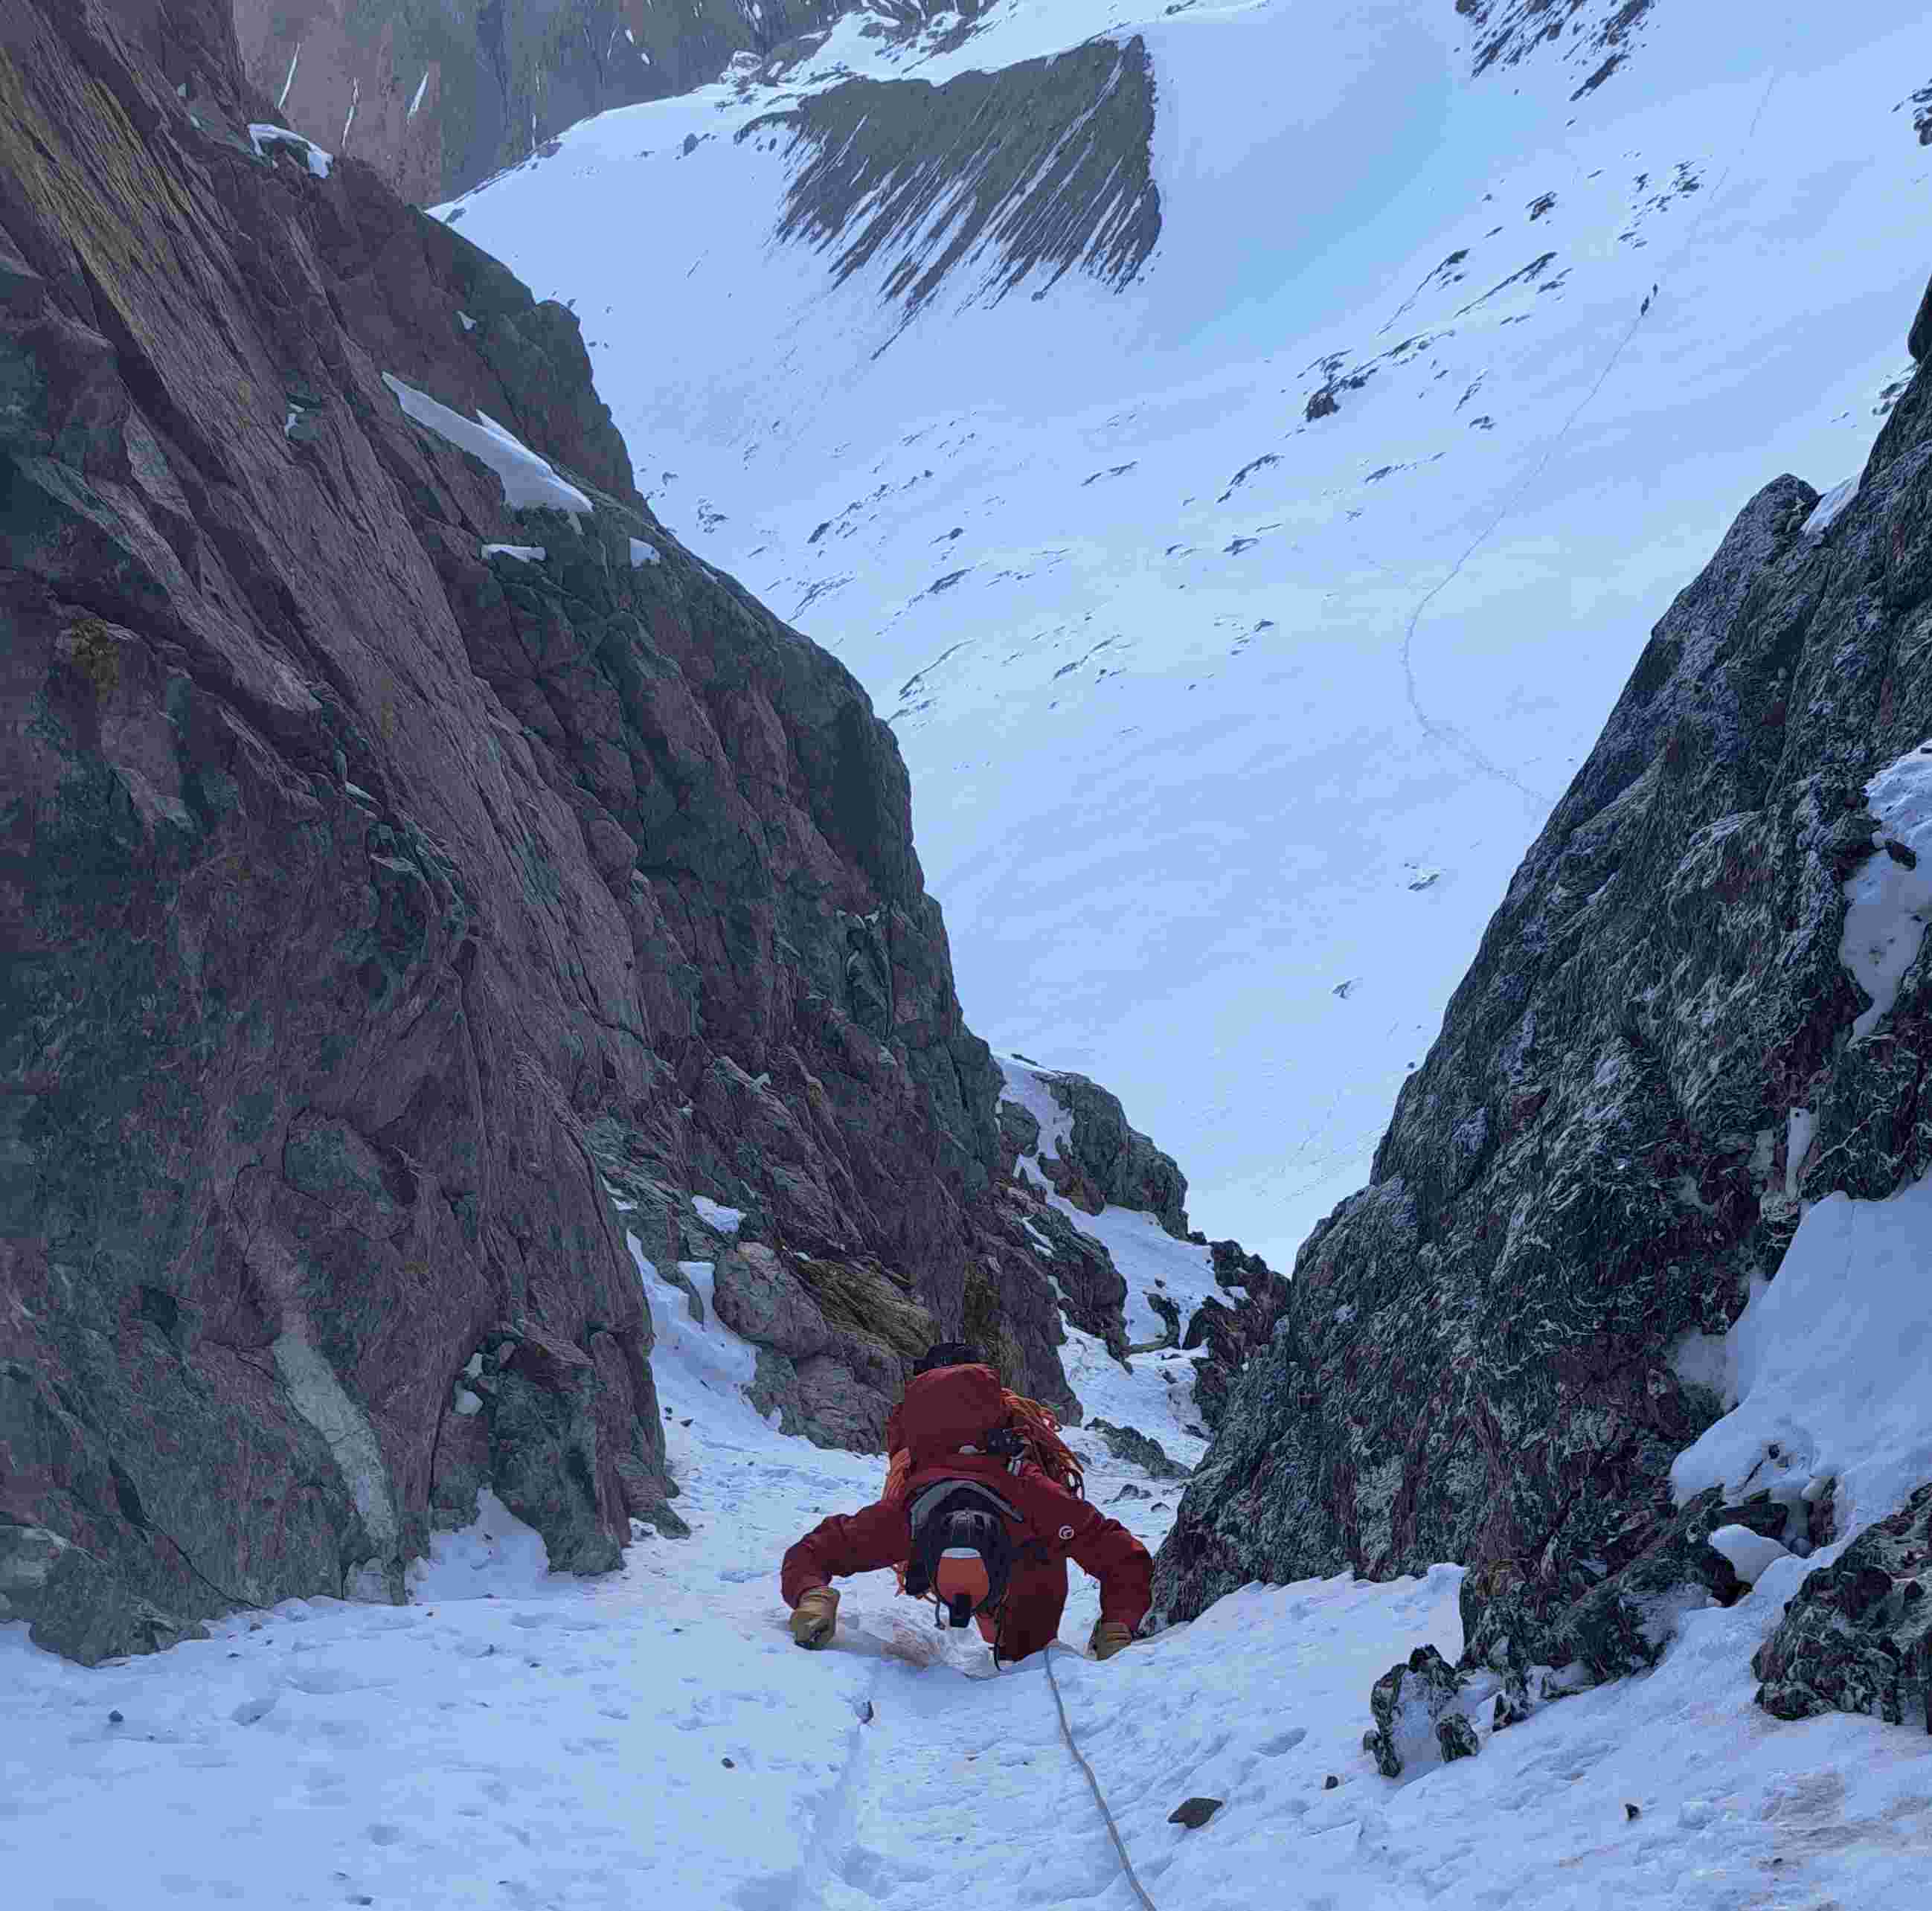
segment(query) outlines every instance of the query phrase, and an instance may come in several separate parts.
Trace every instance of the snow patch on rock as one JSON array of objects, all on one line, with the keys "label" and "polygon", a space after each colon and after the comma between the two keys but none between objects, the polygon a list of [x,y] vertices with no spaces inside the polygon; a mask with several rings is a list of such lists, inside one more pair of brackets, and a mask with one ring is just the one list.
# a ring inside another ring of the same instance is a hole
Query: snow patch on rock
[{"label": "snow patch on rock", "polygon": [[1766,1489],[1790,1507],[1796,1532],[1813,1481],[1834,1475],[1840,1543],[1901,1506],[1911,1491],[1932,1475],[1932,1177],[1880,1202],[1859,1202],[1835,1192],[1807,1210],[1774,1280],[1755,1294],[1726,1338],[1737,1378],[1738,1405],[1677,1458],[1670,1478],[1680,1504],[1706,1488],[1722,1484],[1731,1502]]},{"label": "snow patch on rock", "polygon": [[[1854,1040],[1866,1036],[1891,1009],[1905,973],[1917,955],[1928,920],[1932,920],[1932,742],[1887,765],[1866,785],[1870,811],[1882,826],[1874,836],[1874,853],[1846,882],[1847,910],[1841,952],[1843,963],[1871,1000],[1853,1024]],[[1911,860],[1910,866],[1885,846],[1888,840],[1900,846]]]},{"label": "snow patch on rock", "polygon": [[[312,176],[323,180],[329,177],[334,156],[316,145],[307,137],[290,129],[259,122],[249,126],[250,140],[257,157],[268,157],[262,150],[265,146],[286,145],[296,150],[305,160]],[[290,75],[292,81],[294,69],[292,62]]]},{"label": "snow patch on rock", "polygon": [[382,376],[406,415],[478,459],[494,471],[502,484],[506,502],[512,509],[552,508],[582,515],[594,509],[590,497],[559,476],[554,467],[502,426],[480,411],[476,420],[467,419],[386,372]]}]

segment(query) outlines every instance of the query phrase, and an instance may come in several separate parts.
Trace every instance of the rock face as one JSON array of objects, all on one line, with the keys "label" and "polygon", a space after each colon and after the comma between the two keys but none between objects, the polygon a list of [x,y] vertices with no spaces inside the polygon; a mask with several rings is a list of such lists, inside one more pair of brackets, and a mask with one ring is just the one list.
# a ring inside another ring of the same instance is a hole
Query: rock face
[{"label": "rock face", "polygon": [[1232,1298],[1225,1304],[1210,1298],[1202,1301],[1188,1324],[1181,1344],[1186,1351],[1205,1347],[1207,1356],[1196,1364],[1193,1384],[1196,1400],[1208,1428],[1217,1430],[1226,1416],[1232,1391],[1249,1359],[1267,1346],[1288,1297],[1288,1283],[1258,1256],[1248,1253],[1234,1240],[1210,1244],[1215,1280]]},{"label": "rock face", "polygon": [[1932,1483],[1914,1492],[1906,1507],[1858,1535],[1833,1564],[1810,1574],[1789,1604],[1781,1622],[1752,1661],[1762,1685],[1757,1702],[1778,1718],[1797,1719],[1833,1710],[1869,1714],[1888,1723],[1932,1729]]},{"label": "rock face", "polygon": [[[1245,1371],[1214,1446],[1197,1470],[1158,1564],[1156,1601],[1178,1617],[1250,1579],[1416,1572],[1442,1558],[1468,1563],[1469,1637],[1484,1634],[1485,1600],[1507,1599],[1522,1656],[1552,1663],[1570,1614],[1668,1537],[1682,1520],[1666,1477],[1671,1461],[1723,1408],[1679,1354],[1688,1335],[1723,1334],[1743,1308],[1751,1279],[1774,1276],[1804,1197],[1885,1195],[1932,1165],[1932,965],[1922,950],[1889,1010],[1855,1033],[1867,999],[1840,962],[1847,878],[1877,848],[1862,788],[1877,770],[1932,736],[1932,680],[1916,662],[1932,577],[1932,380],[1920,374],[1886,423],[1854,502],[1822,536],[1804,530],[1818,494],[1781,477],[1746,506],[1712,562],[1658,624],[1599,742],[1514,878],[1424,1066],[1406,1084],[1365,1190],[1339,1207],[1304,1246],[1272,1341]],[[1790,1159],[1793,1110],[1817,1113],[1817,1140]]]},{"label": "rock face", "polygon": [[272,116],[334,153],[364,159],[406,200],[426,206],[457,195],[498,170],[529,158],[573,122],[610,108],[683,92],[716,80],[736,56],[761,57],[798,34],[826,26],[845,8],[840,0],[767,0],[755,9],[712,0],[671,8],[645,0],[232,0],[235,26],[248,79],[272,106]]},{"label": "rock face", "polygon": [[1186,1178],[1173,1159],[1128,1124],[1122,1103],[1112,1093],[1082,1075],[1028,1064],[1028,1071],[1066,1118],[1050,1152],[1044,1149],[1040,1119],[1010,1094],[1000,1104],[1002,1151],[1006,1173],[1012,1174],[1022,1159],[1062,1197],[1090,1214],[1112,1204],[1152,1214],[1174,1239],[1186,1239]]},{"label": "rock face", "polygon": [[[1120,45],[1101,37],[1060,54],[1016,63],[992,73],[966,71],[941,84],[855,79],[748,125],[739,139],[786,138],[804,161],[790,187],[779,233],[830,251],[839,280],[877,258],[890,264],[886,292],[916,310],[950,274],[973,279],[966,295],[995,302],[1037,272],[1043,286],[1074,268],[1118,286],[1134,278],[1160,237],[1162,211],[1151,167],[1154,82],[1144,43],[1137,36]],[[963,40],[975,29],[970,14],[946,38]]]},{"label": "rock face", "polygon": [[1057,1072],[1046,1078],[1054,1098],[1071,1116],[1070,1133],[1061,1154],[1040,1164],[1050,1179],[1063,1165],[1068,1184],[1058,1190],[1078,1204],[1113,1204],[1151,1214],[1173,1238],[1186,1238],[1186,1179],[1173,1159],[1127,1123],[1122,1103],[1110,1092],[1077,1072]]},{"label": "rock face", "polygon": [[[720,1257],[691,1193],[743,1210],[733,1251],[802,1283],[838,1335],[784,1355],[806,1408],[827,1418],[842,1360],[896,1387],[914,1322],[1001,1336],[1015,1384],[1064,1401],[1058,1314],[1037,1246],[1000,1207],[996,1069],[961,1021],[939,910],[922,890],[900,758],[850,675],[664,533],[640,501],[572,316],[394,196],[369,168],[247,136],[266,107],[247,87],[221,0],[22,0],[0,28],[0,721],[4,724],[0,921],[0,1596],[48,1642],[85,1658],[152,1646],[224,1607],[323,1592],[392,1597],[433,1525],[467,1520],[487,1479],[571,1568],[607,1567],[636,1519],[675,1530],[649,1359],[653,1335],[626,1232],[654,1260]],[[902,1311],[851,1310],[890,1286]]]},{"label": "rock face", "polygon": [[1543,47],[1554,45],[1580,79],[1571,99],[1580,98],[1608,80],[1628,59],[1654,4],[1654,0],[1455,0],[1456,10],[1468,19],[1476,30],[1474,70],[1479,74],[1494,66],[1513,67],[1533,56]]}]

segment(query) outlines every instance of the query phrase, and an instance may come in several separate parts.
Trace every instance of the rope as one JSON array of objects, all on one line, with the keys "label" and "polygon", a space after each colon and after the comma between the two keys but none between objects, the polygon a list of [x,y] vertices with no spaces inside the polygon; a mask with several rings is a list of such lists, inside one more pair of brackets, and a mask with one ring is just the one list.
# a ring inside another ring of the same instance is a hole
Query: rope
[{"label": "rope", "polygon": [[[1660,294],[1661,284],[1655,284],[1616,344],[1598,376],[1547,443],[1534,467],[1508,490],[1497,513],[1456,559],[1448,574],[1424,593],[1408,618],[1400,652],[1407,700],[1418,725],[1431,740],[1465,758],[1478,771],[1512,787],[1534,804],[1544,806],[1550,800],[1505,768],[1492,762],[1457,727],[1427,716],[1420,701],[1412,655],[1419,624],[1432,601],[1460,577],[1467,563],[1515,512],[1525,494],[1539,480],[1586,411],[1604,388]],[[1773,67],[1742,140],[1694,220],[1690,231],[1664,273],[1667,280],[1677,262],[1694,252],[1707,218],[1726,187],[1735,169],[1754,140],[1782,68]]]},{"label": "rope", "polygon": [[1052,1652],[1056,1646],[1069,1650],[1058,1640],[1051,1642],[1041,1654],[1058,1710],[1063,1738],[1088,1780],[1119,1858],[1122,1870],[1144,1911],[1157,1911],[1135,1872],[1115,1820],[1105,1798],[1092,1768],[1078,1748],[1071,1730],[1064,1704],[1052,1664]]}]

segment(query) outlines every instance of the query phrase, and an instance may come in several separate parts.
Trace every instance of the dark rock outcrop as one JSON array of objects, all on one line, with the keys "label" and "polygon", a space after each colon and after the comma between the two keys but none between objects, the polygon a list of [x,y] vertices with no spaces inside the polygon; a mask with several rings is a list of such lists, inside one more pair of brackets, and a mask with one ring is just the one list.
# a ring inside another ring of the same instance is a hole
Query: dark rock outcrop
[{"label": "dark rock outcrop", "polygon": [[1396,1664],[1375,1682],[1370,1702],[1375,1724],[1364,1736],[1363,1746],[1376,1760],[1378,1769],[1386,1778],[1400,1777],[1416,1753],[1415,1739],[1426,1734],[1444,1763],[1475,1754],[1479,1746],[1468,1718],[1453,1708],[1460,1690],[1456,1675],[1434,1646],[1425,1644],[1414,1649],[1406,1663]]},{"label": "dark rock outcrop", "polygon": [[[1304,1246],[1272,1340],[1250,1364],[1159,1559],[1156,1600],[1176,1617],[1255,1577],[1284,1581],[1348,1568],[1376,1577],[1468,1562],[1479,1636],[1484,1587],[1510,1588],[1526,1652],[1540,1657],[1580,1602],[1666,1539],[1678,1520],[1668,1468],[1724,1406],[1673,1358],[1687,1335],[1724,1334],[1744,1306],[1752,1276],[1774,1276],[1804,1197],[1884,1195],[1932,1165],[1932,980],[1922,951],[1889,1012],[1855,1034],[1865,997],[1840,962],[1847,879],[1878,848],[1862,786],[1932,732],[1932,679],[1916,662],[1932,578],[1932,380],[1919,375],[1887,420],[1853,502],[1823,536],[1802,534],[1818,494],[1782,477],[1749,502],[1711,563],[1659,622],[1598,744],[1516,874],[1424,1065],[1406,1083],[1367,1186],[1321,1223]],[[1819,1140],[1796,1162],[1786,1160],[1792,1110],[1820,1111]]]},{"label": "dark rock outcrop", "polygon": [[718,0],[690,0],[674,8],[643,0],[520,0],[512,5],[465,0],[232,0],[235,23],[247,76],[281,122],[334,152],[364,160],[405,200],[422,206],[457,195],[498,170],[528,159],[574,122],[611,108],[681,93],[716,80],[736,57],[763,57],[795,36],[826,26],[846,8],[842,0],[767,0],[754,9]]},{"label": "dark rock outcrop", "polygon": [[1036,276],[1035,298],[1071,269],[1119,286],[1136,278],[1160,236],[1161,208],[1152,168],[1154,76],[1144,44],[1138,36],[1120,44],[1100,35],[1067,51],[985,71],[966,70],[936,86],[921,80],[852,80],[754,121],[735,135],[740,140],[786,140],[797,163],[778,232],[830,251],[839,280],[877,259],[889,264],[885,296],[902,301],[909,319],[950,276],[975,275],[965,295],[994,302]]},{"label": "dark rock outcrop", "polygon": [[1810,1573],[1790,1602],[1780,1623],[1752,1660],[1761,1685],[1756,1702],[1777,1718],[1794,1720],[1838,1709],[1932,1731],[1932,1484],[1918,1488],[1905,1508],[1861,1533],[1832,1565]]},{"label": "dark rock outcrop", "polygon": [[[349,159],[320,177],[299,146],[250,142],[251,94],[220,0],[16,0],[0,21],[0,1591],[47,1642],[87,1658],[148,1648],[221,1608],[320,1592],[393,1597],[433,1524],[466,1520],[487,1478],[542,1532],[559,1565],[606,1566],[636,1519],[672,1528],[645,1300],[624,1234],[675,1269],[694,1190],[746,1212],[740,1252],[762,1244],[813,1291],[824,1320],[857,1277],[883,1277],[944,1330],[1002,1334],[1016,1384],[1064,1399],[1054,1299],[1037,1249],[998,1208],[998,1070],[961,1020],[938,908],[923,892],[898,752],[850,675],[667,535],[641,503],[573,320]],[[549,464],[478,458],[449,440],[482,412]],[[864,1359],[898,1359],[890,1326],[866,1321]],[[604,1186],[664,1196],[621,1215]],[[512,506],[500,468],[548,501]]]},{"label": "dark rock outcrop", "polygon": [[1494,66],[1514,67],[1547,46],[1554,46],[1581,80],[1570,97],[1579,100],[1606,81],[1629,58],[1654,0],[1454,0],[1457,13],[1469,19],[1477,32],[1474,67],[1478,75]]},{"label": "dark rock outcrop", "polygon": [[1003,1162],[1010,1175],[1024,1157],[1063,1198],[1090,1214],[1112,1204],[1154,1215],[1166,1232],[1178,1240],[1186,1238],[1186,1180],[1174,1160],[1127,1122],[1123,1104],[1110,1091],[1081,1074],[1031,1066],[1034,1076],[1071,1119],[1070,1127],[1052,1155],[1040,1153],[1042,1138],[1038,1119],[1017,1100],[1003,1099],[999,1106]]},{"label": "dark rock outcrop", "polygon": [[1100,1338],[1115,1358],[1125,1357],[1129,1345],[1124,1319],[1127,1286],[1105,1246],[1079,1230],[1064,1213],[1053,1207],[1040,1190],[1022,1178],[1009,1180],[1001,1198],[1007,1219],[1041,1258],[1052,1280],[1059,1308],[1073,1327]]},{"label": "dark rock outcrop", "polygon": [[[1185,1239],[1186,1180],[1173,1159],[1128,1124],[1119,1098],[1082,1075],[1057,1071],[1045,1077],[1054,1098],[1072,1118],[1064,1163],[1070,1182],[1089,1198],[1153,1214],[1166,1232],[1177,1239]],[[1057,1157],[1040,1164],[1050,1180],[1054,1176]],[[1083,1205],[1068,1186],[1059,1191]]]},{"label": "dark rock outcrop", "polygon": [[1193,1384],[1196,1400],[1208,1428],[1217,1430],[1225,1418],[1232,1392],[1249,1359],[1267,1346],[1288,1298],[1288,1282],[1258,1256],[1248,1253],[1236,1241],[1224,1240],[1210,1244],[1216,1282],[1234,1298],[1226,1304],[1210,1298],[1202,1300],[1188,1324],[1181,1344],[1186,1351],[1205,1348],[1205,1357],[1196,1364]]},{"label": "dark rock outcrop", "polygon": [[1138,1466],[1154,1479],[1164,1480],[1179,1480],[1190,1478],[1190,1469],[1171,1460],[1156,1439],[1131,1427],[1116,1426],[1097,1418],[1089,1424],[1090,1430],[1099,1435],[1114,1459]]}]

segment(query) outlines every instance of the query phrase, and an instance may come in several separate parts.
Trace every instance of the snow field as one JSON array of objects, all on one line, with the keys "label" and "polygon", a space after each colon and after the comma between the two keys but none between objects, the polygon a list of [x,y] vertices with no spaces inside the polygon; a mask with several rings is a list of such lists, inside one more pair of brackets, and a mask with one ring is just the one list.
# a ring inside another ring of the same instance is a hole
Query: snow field
[{"label": "snow field", "polygon": [[[826,1511],[856,1508],[878,1490],[884,1462],[784,1438],[742,1398],[754,1354],[715,1319],[708,1262],[682,1263],[706,1316],[638,1255],[658,1340],[652,1359],[688,1541],[639,1538],[621,1574],[592,1582],[548,1576],[540,1540],[486,1495],[474,1527],[436,1540],[403,1609],[316,1599],[222,1621],[207,1641],[86,1672],[31,1647],[20,1624],[0,1627],[0,1801],[14,1891],[40,1911],[116,1911],[164,1904],[574,1910],[659,1903],[752,1911],[922,1911],[935,1902],[1007,1904],[1058,1911],[1131,1905],[1087,1786],[1060,1742],[1050,1691],[1037,1660],[994,1674],[977,1636],[942,1634],[880,1574],[845,1582],[835,1646],[808,1655],[790,1643],[776,1580],[782,1551]],[[1932,1853],[1932,1740],[1844,1715],[1781,1725],[1754,1708],[1748,1662],[1802,1568],[1778,1564],[1736,1608],[1690,1612],[1656,1673],[1563,1700],[1486,1744],[1480,1757],[1383,1782],[1360,1745],[1372,1680],[1424,1640],[1456,1655],[1458,1568],[1378,1586],[1341,1579],[1244,1590],[1102,1666],[1067,1654],[1055,1661],[1072,1726],[1160,1911],[1412,1911],[1444,1904],[1576,1911],[1744,1911],[1744,1906],[1913,1911]],[[1084,1336],[1069,1343],[1067,1366],[1090,1410],[1184,1445],[1162,1420],[1161,1356],[1120,1367]],[[1157,1542],[1174,1497],[1075,1429],[1096,1501]],[[1062,1638],[1082,1644],[1097,1608],[1092,1584],[1077,1571]],[[1225,1801],[1200,1831],[1168,1822],[1174,1806],[1198,1794]]]},{"label": "snow field", "polygon": [[[1461,23],[1434,0],[1280,0],[1227,8],[1064,3],[991,8],[985,28],[949,55],[866,39],[854,16],[777,86],[725,85],[604,116],[461,203],[464,232],[580,313],[599,381],[662,514],[855,670],[896,730],[913,776],[921,860],[948,914],[968,1016],[994,1040],[1094,1075],[1185,1154],[1197,1219],[1286,1266],[1311,1224],[1363,1180],[1376,1138],[1526,844],[1593,740],[1652,622],[1706,560],[1737,508],[1781,469],[1827,482],[1862,464],[1918,290],[1928,158],[1894,106],[1932,58],[1932,26],[1906,0],[1874,0],[1856,22],[1795,8],[1747,37],[1712,8],[1654,9],[1628,67],[1579,101],[1570,68],[1552,56],[1471,80]],[[1138,282],[1119,292],[1068,276],[1045,298],[974,305],[980,275],[965,268],[911,325],[880,296],[889,256],[834,288],[826,254],[771,242],[792,165],[782,130],[736,140],[756,117],[851,73],[932,80],[1072,46],[1094,32],[1142,34],[1154,67],[1162,239]],[[585,243],[651,206],[650,253]],[[1306,401],[1332,376],[1339,412],[1310,422]]]}]

